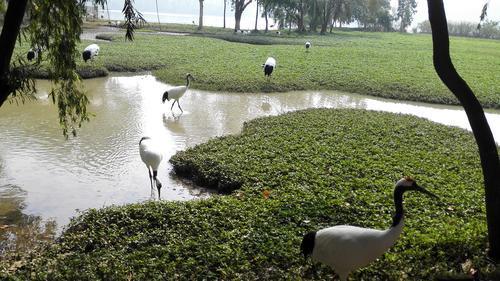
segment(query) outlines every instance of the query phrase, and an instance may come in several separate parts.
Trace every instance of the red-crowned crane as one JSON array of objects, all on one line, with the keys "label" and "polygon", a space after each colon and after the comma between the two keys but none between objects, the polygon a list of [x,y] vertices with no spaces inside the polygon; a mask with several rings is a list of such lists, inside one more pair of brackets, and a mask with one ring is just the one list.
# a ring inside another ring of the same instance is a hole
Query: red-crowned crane
[{"label": "red-crowned crane", "polygon": [[397,182],[394,191],[394,202],[396,210],[391,227],[385,230],[370,229],[347,225],[340,225],[322,229],[317,231],[307,233],[303,238],[301,246],[301,251],[305,257],[311,256],[313,260],[320,262],[331,267],[339,276],[342,281],[347,280],[348,276],[351,272],[367,265],[378,258],[386,252],[389,248],[393,246],[401,234],[404,222],[403,199],[404,192],[409,191],[418,191],[436,198],[437,196],[418,185],[414,180],[409,177],[404,177]]},{"label": "red-crowned crane", "polygon": [[272,74],[273,71],[276,66],[276,60],[272,57],[268,57],[266,61],[262,66],[264,67],[264,75],[268,77]]},{"label": "red-crowned crane", "polygon": [[306,51],[308,51],[311,46],[311,44],[308,40],[305,44]]},{"label": "red-crowned crane", "polygon": [[176,101],[177,102],[179,109],[183,112],[182,108],[180,107],[179,100],[186,92],[189,88],[190,84],[190,80],[195,80],[193,76],[189,73],[187,73],[186,78],[186,85],[184,86],[179,86],[168,89],[170,90],[165,91],[162,98],[162,102],[165,103],[165,100],[170,101],[170,99],[174,99],[174,102],[172,103],[171,110],[171,112]]},{"label": "red-crowned crane", "polygon": [[87,46],[82,53],[82,57],[85,62],[86,62],[89,60],[93,60],[99,53],[100,48],[99,47],[97,44],[92,44],[88,46]]},{"label": "red-crowned crane", "polygon": [[41,48],[37,47],[33,47],[35,48],[32,48],[28,51],[27,56],[28,61],[36,60],[41,52]]},{"label": "red-crowned crane", "polygon": [[151,185],[151,191],[153,194],[153,182],[157,189],[158,193],[158,197],[160,200],[160,193],[162,185],[160,181],[157,179],[158,169],[163,157],[159,144],[154,142],[150,137],[142,137],[139,143],[139,147],[140,157],[147,167]]}]

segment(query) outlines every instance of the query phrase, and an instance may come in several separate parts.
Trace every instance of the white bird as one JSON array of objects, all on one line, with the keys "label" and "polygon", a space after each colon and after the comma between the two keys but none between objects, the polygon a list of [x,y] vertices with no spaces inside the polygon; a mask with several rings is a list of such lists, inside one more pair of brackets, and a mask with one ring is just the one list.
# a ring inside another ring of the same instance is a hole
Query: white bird
[{"label": "white bird", "polygon": [[276,66],[276,60],[272,57],[268,57],[265,63],[265,64],[261,65],[264,67],[264,72],[265,76],[271,77],[270,76]]},{"label": "white bird", "polygon": [[331,227],[308,233],[304,235],[301,246],[301,251],[305,257],[311,256],[313,260],[320,262],[331,267],[339,276],[342,281],[347,280],[349,273],[367,265],[381,256],[395,243],[401,234],[404,222],[403,199],[403,193],[407,191],[418,191],[437,198],[437,196],[418,185],[414,180],[409,177],[404,177],[396,183],[394,191],[394,200],[396,212],[393,218],[393,222],[390,228],[386,230],[381,230],[365,228],[347,225],[340,225]]},{"label": "white bird", "polygon": [[170,101],[170,99],[174,99],[174,102],[172,103],[171,110],[172,110],[175,103],[176,102],[177,102],[179,109],[183,112],[182,108],[180,107],[179,100],[186,92],[189,88],[190,84],[190,80],[195,80],[193,76],[189,73],[187,73],[186,78],[186,85],[184,86],[179,86],[168,89],[170,90],[165,91],[162,98],[162,102],[165,103],[165,100]]},{"label": "white bird", "polygon": [[308,51],[308,50],[311,46],[311,44],[308,40],[305,44],[306,51]]},{"label": "white bird", "polygon": [[95,58],[99,53],[100,48],[99,47],[97,44],[92,44],[88,46],[87,46],[82,53],[82,57],[85,62],[86,62]]},{"label": "white bird", "polygon": [[158,191],[158,197],[160,200],[160,193],[162,185],[157,177],[158,169],[163,157],[161,150],[158,144],[153,141],[150,137],[142,137],[139,143],[139,147],[140,157],[147,167],[151,185],[151,191],[153,194],[153,181]]}]

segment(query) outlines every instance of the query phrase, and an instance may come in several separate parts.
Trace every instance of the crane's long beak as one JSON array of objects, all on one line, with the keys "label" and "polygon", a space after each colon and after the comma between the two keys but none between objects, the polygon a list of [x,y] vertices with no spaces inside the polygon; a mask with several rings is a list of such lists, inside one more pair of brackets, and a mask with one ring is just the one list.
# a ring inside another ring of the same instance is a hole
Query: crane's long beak
[{"label": "crane's long beak", "polygon": [[422,187],[418,185],[416,185],[416,190],[423,193],[428,195],[434,198],[439,199],[439,197],[433,193]]}]

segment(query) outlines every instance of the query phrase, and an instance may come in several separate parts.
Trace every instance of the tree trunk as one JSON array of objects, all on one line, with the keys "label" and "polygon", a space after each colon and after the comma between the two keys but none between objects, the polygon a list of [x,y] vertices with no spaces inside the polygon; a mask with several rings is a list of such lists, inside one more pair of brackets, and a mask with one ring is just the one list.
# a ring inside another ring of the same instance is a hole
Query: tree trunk
[{"label": "tree trunk", "polygon": [[[161,31],[161,27],[159,15],[158,4],[158,0],[156,0],[156,5],[157,17],[159,26],[159,30]],[[109,9],[108,11],[108,18],[109,16]],[[106,4],[107,6],[107,1]]]},{"label": "tree trunk", "polygon": [[304,6],[303,1],[300,1],[299,8],[299,17],[297,25],[297,28],[299,32],[305,32],[304,19]]},{"label": "tree trunk", "polygon": [[240,29],[241,13],[241,12],[239,13],[235,12],[235,32],[238,32]]},{"label": "tree trunk", "polygon": [[226,26],[226,4],[227,0],[224,0],[224,6],[223,21],[223,27],[225,30]]},{"label": "tree trunk", "polygon": [[203,1],[205,0],[199,0],[200,9],[199,10],[199,23],[198,30],[201,30],[203,27]]},{"label": "tree trunk", "polygon": [[264,7],[265,11],[264,9],[265,23],[265,27],[266,25],[265,29],[265,33],[268,33],[268,18],[267,9],[268,8]]},{"label": "tree trunk", "polygon": [[246,0],[249,1],[245,3],[245,0],[234,0],[235,20],[235,32],[239,31],[240,30],[240,26],[241,18],[242,14],[245,9],[252,1],[253,0]]},{"label": "tree trunk", "polygon": [[483,110],[480,104],[472,91],[467,84],[459,75],[456,71],[452,63],[449,52],[449,39],[446,16],[442,0],[427,0],[429,17],[432,30],[433,46],[433,58],[435,70],[443,82],[459,100],[466,113],[476,141],[478,146],[484,180],[489,246],[488,256],[496,260],[500,260],[500,163],[497,148],[492,134]]},{"label": "tree trunk", "polygon": [[257,31],[259,29],[257,28],[258,22],[259,6],[259,4],[258,0],[256,0],[256,10],[255,25],[255,29],[253,30]]},{"label": "tree trunk", "polygon": [[11,93],[8,82],[8,74],[10,70],[10,63],[13,53],[15,45],[20,29],[26,8],[28,0],[17,0],[13,1],[9,1],[5,15],[3,27],[0,37],[0,108]]}]

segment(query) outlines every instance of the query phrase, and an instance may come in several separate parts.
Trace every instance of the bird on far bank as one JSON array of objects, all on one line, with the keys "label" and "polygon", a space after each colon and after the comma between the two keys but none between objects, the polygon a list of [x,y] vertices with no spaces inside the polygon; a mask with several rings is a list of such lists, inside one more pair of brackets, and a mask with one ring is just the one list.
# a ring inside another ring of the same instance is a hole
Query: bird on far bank
[{"label": "bird on far bank", "polygon": [[37,46],[35,46],[28,51],[27,56],[28,61],[36,60],[37,59],[39,54],[41,54],[41,48]]},{"label": "bird on far bank", "polygon": [[151,186],[151,194],[153,194],[153,182],[156,187],[158,192],[158,199],[160,199],[160,194],[162,185],[157,177],[158,173],[158,169],[163,157],[159,144],[155,143],[154,140],[149,137],[142,137],[139,143],[139,150],[141,159],[145,164],[148,170]]},{"label": "bird on far bank", "polygon": [[189,88],[190,84],[190,80],[195,80],[195,79],[190,73],[186,73],[186,85],[184,86],[179,86],[168,89],[170,90],[165,91],[162,98],[162,102],[165,103],[166,100],[170,102],[170,99],[174,99],[174,102],[172,103],[171,110],[171,112],[176,101],[181,112],[184,112],[183,111],[179,103],[179,99],[184,95]]},{"label": "bird on far bank", "polygon": [[305,44],[306,52],[308,51],[311,46],[311,44],[308,40]]},{"label": "bird on far bank", "polygon": [[401,234],[404,222],[403,199],[403,194],[407,191],[418,191],[434,198],[438,198],[437,196],[420,186],[411,177],[404,177],[397,182],[394,191],[394,202],[396,210],[391,227],[385,230],[370,229],[347,225],[340,225],[327,228],[305,234],[301,244],[301,251],[305,258],[310,255],[314,261],[317,261],[329,266],[336,272],[342,281],[347,280],[348,276],[351,272],[367,265],[381,256],[391,247],[393,246]]},{"label": "bird on far bank", "polygon": [[82,57],[85,62],[86,62],[89,60],[93,60],[99,53],[100,49],[98,45],[96,44],[92,44],[88,46],[87,46],[82,53]]},{"label": "bird on far bank", "polygon": [[276,60],[272,57],[268,57],[266,61],[262,66],[264,67],[264,74],[266,77],[270,77],[273,71],[276,66]]}]

